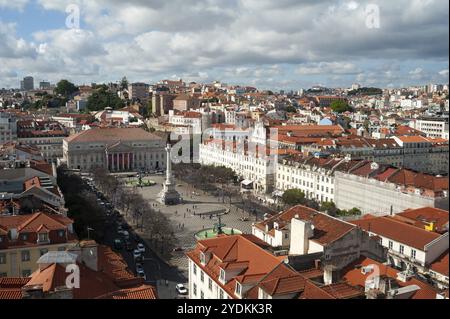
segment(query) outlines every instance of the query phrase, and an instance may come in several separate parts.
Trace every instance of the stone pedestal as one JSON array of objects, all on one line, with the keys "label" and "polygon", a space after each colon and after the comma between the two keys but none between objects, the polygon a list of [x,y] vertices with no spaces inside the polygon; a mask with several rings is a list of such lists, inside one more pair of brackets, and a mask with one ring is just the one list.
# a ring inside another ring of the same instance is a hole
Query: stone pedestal
[{"label": "stone pedestal", "polygon": [[177,205],[182,202],[182,198],[178,191],[176,190],[176,186],[172,176],[170,152],[171,147],[169,143],[166,148],[167,163],[166,164],[166,180],[163,185],[163,189],[160,193],[158,197],[159,202],[165,205]]}]

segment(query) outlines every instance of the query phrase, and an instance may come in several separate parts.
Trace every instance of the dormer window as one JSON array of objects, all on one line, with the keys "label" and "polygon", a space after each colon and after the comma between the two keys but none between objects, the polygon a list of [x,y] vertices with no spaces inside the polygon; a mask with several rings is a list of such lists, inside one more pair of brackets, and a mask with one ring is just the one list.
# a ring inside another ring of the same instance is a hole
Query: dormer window
[{"label": "dormer window", "polygon": [[38,235],[38,242],[48,242],[49,239],[48,234],[49,233],[41,233],[39,234]]},{"label": "dormer window", "polygon": [[220,270],[220,276],[219,278],[221,282],[225,283],[226,279],[226,275],[225,270],[221,269]]},{"label": "dormer window", "polygon": [[65,236],[65,231],[63,230],[59,230],[58,232],[58,236],[62,238],[63,237]]},{"label": "dormer window", "polygon": [[236,295],[240,296],[242,291],[242,285],[238,282],[236,282],[235,293]]},{"label": "dormer window", "polygon": [[22,240],[24,241],[28,240],[28,234],[22,234],[21,237]]},{"label": "dormer window", "polygon": [[200,254],[200,261],[202,265],[205,265],[206,263],[206,257],[204,253],[202,251]]}]

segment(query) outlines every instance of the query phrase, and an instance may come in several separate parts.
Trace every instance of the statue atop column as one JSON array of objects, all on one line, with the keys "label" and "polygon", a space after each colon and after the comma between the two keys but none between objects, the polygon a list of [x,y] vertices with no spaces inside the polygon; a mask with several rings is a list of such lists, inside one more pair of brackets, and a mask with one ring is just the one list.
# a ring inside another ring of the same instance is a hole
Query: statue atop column
[{"label": "statue atop column", "polygon": [[182,200],[181,196],[175,187],[176,187],[172,174],[171,150],[170,140],[168,140],[166,148],[165,147],[166,153],[166,180],[163,185],[163,189],[160,193],[158,197],[159,202],[166,205],[175,205],[180,204]]}]

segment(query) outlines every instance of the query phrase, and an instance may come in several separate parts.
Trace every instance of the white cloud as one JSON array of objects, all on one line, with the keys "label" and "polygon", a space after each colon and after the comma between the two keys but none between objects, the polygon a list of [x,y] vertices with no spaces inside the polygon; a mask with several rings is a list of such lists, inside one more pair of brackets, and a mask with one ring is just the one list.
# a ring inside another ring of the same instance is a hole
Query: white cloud
[{"label": "white cloud", "polygon": [[14,9],[19,10],[23,10],[26,5],[28,2],[28,0],[0,0],[0,8]]},{"label": "white cloud", "polygon": [[[142,80],[175,74],[198,79],[227,77],[228,81],[247,81],[254,80],[258,83],[289,83],[298,86],[301,80],[307,82],[308,76],[322,77],[333,82],[363,80],[367,83],[389,84],[403,78],[415,80],[420,74],[408,74],[416,60],[445,61],[448,50],[448,2],[408,0],[391,1],[377,0],[382,16],[382,28],[374,30],[365,27],[364,7],[373,1],[341,0],[337,1],[295,0],[195,0],[129,0],[125,6],[121,0],[37,0],[44,10],[57,10],[65,14],[66,7],[73,3],[79,5],[81,13],[81,30],[35,30],[33,41],[27,42],[14,34],[14,26],[0,25],[0,53],[6,67],[21,72],[46,72],[42,76],[50,78],[75,74],[74,78],[89,82],[95,79],[83,78],[83,73],[104,81],[120,78],[125,74],[131,79]],[[376,70],[367,66],[369,60],[371,64],[380,64],[389,61],[393,64],[407,64],[401,71],[393,68]],[[423,66],[422,78],[428,77],[431,73]],[[23,0],[16,2],[0,0],[0,3],[27,3]]]},{"label": "white cloud", "polygon": [[342,74],[357,74],[361,72],[361,71],[355,64],[347,62],[321,62],[319,63],[315,63],[301,66],[297,69],[297,73],[303,75],[308,75],[335,74],[333,75]]}]

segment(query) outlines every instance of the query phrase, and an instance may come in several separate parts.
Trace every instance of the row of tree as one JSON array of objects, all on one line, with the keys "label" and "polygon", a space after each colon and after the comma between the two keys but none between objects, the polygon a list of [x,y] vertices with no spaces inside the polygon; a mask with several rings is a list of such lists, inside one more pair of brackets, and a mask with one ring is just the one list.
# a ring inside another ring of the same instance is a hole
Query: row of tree
[{"label": "row of tree", "polygon": [[77,175],[71,173],[63,166],[59,166],[57,174],[57,182],[64,196],[65,201],[65,205],[68,210],[68,217],[74,219],[74,229],[80,239],[87,238],[88,234],[87,229],[92,228],[96,230],[91,234],[91,238],[98,240],[102,239],[105,230],[104,215],[101,208],[98,204],[96,198],[89,190],[81,178]]},{"label": "row of tree", "polygon": [[134,224],[148,235],[148,240],[152,243],[153,248],[158,249],[165,255],[171,252],[176,243],[176,239],[174,235],[174,230],[170,221],[164,214],[154,209],[142,196],[138,191],[136,187],[128,187],[119,181],[116,177],[109,175],[107,171],[98,167],[92,171],[93,177],[99,190],[110,200],[113,205],[119,209],[129,218],[131,218]]},{"label": "row of tree", "polygon": [[344,216],[359,216],[362,214],[361,210],[357,208],[353,208],[349,210],[342,210],[337,208],[334,202],[324,202],[320,205],[315,201],[311,199],[307,199],[304,192],[299,189],[289,189],[284,192],[282,196],[282,201],[286,207],[291,207],[297,205],[304,205],[311,208],[325,212],[332,216],[346,217]]}]

